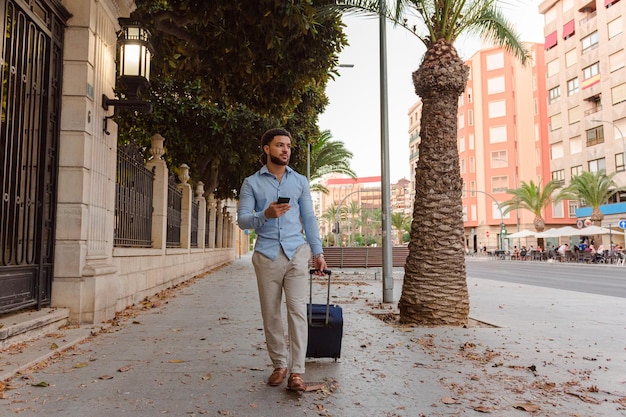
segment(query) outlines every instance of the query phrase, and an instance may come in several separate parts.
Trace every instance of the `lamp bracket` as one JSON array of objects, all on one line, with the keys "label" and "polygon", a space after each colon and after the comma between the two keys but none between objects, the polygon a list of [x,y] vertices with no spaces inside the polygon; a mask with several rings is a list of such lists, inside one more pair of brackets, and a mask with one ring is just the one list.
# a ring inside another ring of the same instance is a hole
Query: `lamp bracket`
[{"label": "lamp bracket", "polygon": [[110,106],[114,107],[115,111],[114,115],[110,116],[105,116],[103,123],[103,130],[108,136],[110,133],[107,128],[108,120],[114,118],[118,108],[123,108],[131,110],[135,110],[146,114],[150,114],[152,112],[152,108],[151,104],[142,100],[135,98],[130,98],[125,100],[117,99],[109,99],[104,93],[102,96],[102,106],[104,110],[108,110]]}]

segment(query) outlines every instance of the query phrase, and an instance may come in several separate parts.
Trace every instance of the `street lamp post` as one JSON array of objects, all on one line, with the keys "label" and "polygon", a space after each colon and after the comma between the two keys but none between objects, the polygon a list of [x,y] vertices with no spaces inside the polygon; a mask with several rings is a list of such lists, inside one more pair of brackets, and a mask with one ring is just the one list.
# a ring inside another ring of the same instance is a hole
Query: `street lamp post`
[{"label": "street lamp post", "polygon": [[503,233],[505,225],[503,221],[504,217],[503,218],[503,213],[499,202],[497,201],[493,195],[484,191],[476,190],[463,190],[466,192],[476,192],[481,193],[488,196],[489,197],[495,202],[498,210],[500,214],[500,220],[501,218],[500,225],[500,249],[504,251],[504,242]]},{"label": "street lamp post", "polygon": [[[623,150],[623,162],[625,170],[626,168],[626,144],[625,139],[621,130],[617,124],[611,121],[604,120],[598,119],[593,119],[590,121],[597,123],[607,123],[612,125],[619,132]],[[624,229],[624,240],[626,243],[626,229]],[[612,251],[612,246],[610,243],[610,245]]]},{"label": "street lamp post", "polygon": [[338,243],[339,235],[339,216],[341,212],[341,210],[340,212],[341,207],[348,197],[357,193],[363,192],[366,190],[357,190],[347,194],[340,202],[337,207],[337,209],[335,221],[335,245],[339,244]]},{"label": "street lamp post", "polygon": [[392,260],[390,206],[390,182],[389,149],[388,112],[386,51],[386,29],[385,2],[381,1],[380,4],[379,14],[380,76],[380,107],[381,129],[381,169],[382,203],[382,228],[383,264],[382,273],[383,295],[383,302],[388,303],[393,302],[393,279]]},{"label": "street lamp post", "polygon": [[[517,169],[517,164],[515,164],[514,167],[514,186],[516,189],[520,186],[518,184]],[[519,232],[520,230],[520,225],[519,208],[517,208],[516,211],[516,231]],[[502,159],[498,158],[493,158],[490,160],[495,161],[499,161],[504,162],[508,165],[509,161],[507,160]],[[521,242],[519,238],[518,239],[518,247],[522,246],[521,245]]]},{"label": "street lamp post", "polygon": [[617,124],[611,121],[597,119],[593,119],[590,121],[597,123],[606,123],[610,124],[615,127],[614,128],[618,130],[622,144],[623,150],[623,161],[626,168],[626,144],[621,130]]}]

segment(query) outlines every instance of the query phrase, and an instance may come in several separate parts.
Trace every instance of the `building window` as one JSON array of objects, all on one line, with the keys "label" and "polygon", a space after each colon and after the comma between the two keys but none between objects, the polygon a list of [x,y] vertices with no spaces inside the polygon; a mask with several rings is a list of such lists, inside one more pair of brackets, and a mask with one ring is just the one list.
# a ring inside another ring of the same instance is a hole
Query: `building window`
[{"label": "building window", "polygon": [[567,52],[566,52],[565,56],[566,66],[568,68],[577,63],[577,52],[576,48],[575,48],[571,50]]},{"label": "building window", "polygon": [[622,33],[623,31],[622,16],[620,16],[607,24],[608,31],[608,35],[609,39],[611,39],[616,36]]},{"label": "building window", "polygon": [[552,208],[553,209],[553,213],[552,213],[554,218],[562,218],[564,217],[563,210],[564,209],[562,200],[559,202],[553,203]]},{"label": "building window", "polygon": [[598,32],[596,31],[581,39],[582,52],[584,53],[587,52],[592,49],[596,48],[598,45]]},{"label": "building window", "polygon": [[489,128],[489,143],[499,143],[506,142],[507,140],[507,135],[506,126],[493,126]]},{"label": "building window", "polygon": [[568,118],[569,124],[574,124],[580,122],[581,116],[581,111],[580,106],[576,106],[569,109],[568,110]]},{"label": "building window", "polygon": [[559,113],[552,116],[550,116],[550,124],[549,126],[551,131],[557,130],[561,128],[562,128],[562,120],[561,113]]},{"label": "building window", "polygon": [[475,159],[472,155],[469,159],[469,167],[470,173],[474,173],[475,171]]},{"label": "building window", "polygon": [[624,171],[625,169],[624,157],[624,153],[617,153],[619,154],[615,154],[615,170],[618,172]]},{"label": "building window", "polygon": [[551,33],[547,36],[545,37],[544,46],[544,47],[546,51],[552,48],[557,45],[558,41],[557,32],[555,29],[555,31]]},{"label": "building window", "polygon": [[471,126],[474,124],[473,121],[473,112],[472,110],[468,110],[468,125]]},{"label": "building window", "polygon": [[575,31],[575,22],[573,18],[572,20],[571,20],[564,24],[563,29],[563,39],[567,39],[574,35]]},{"label": "building window", "polygon": [[508,188],[508,176],[495,176],[497,177],[492,177],[492,193],[506,193],[506,192]]},{"label": "building window", "polygon": [[503,150],[501,151],[495,151],[491,152],[491,168],[503,168],[508,166],[507,150]]},{"label": "building window", "polygon": [[611,96],[612,104],[615,105],[622,102],[626,101],[626,83],[624,83],[617,86],[611,88]]},{"label": "building window", "polygon": [[556,86],[548,91],[549,95],[549,104],[551,104],[556,101],[560,98],[560,86]]},{"label": "building window", "polygon": [[586,145],[587,147],[602,143],[604,142],[603,126],[600,125],[587,130],[586,131]]},{"label": "building window", "polygon": [[624,49],[622,49],[610,55],[609,56],[609,68],[610,72],[614,72],[625,67],[625,58]]},{"label": "building window", "polygon": [[582,141],[582,137],[581,136],[578,136],[570,138],[569,143],[570,151],[570,155],[581,153],[583,150]]},{"label": "building window", "polygon": [[487,81],[487,88],[488,94],[493,94],[500,93],[505,91],[505,80],[504,76],[498,76],[500,77],[489,78]]},{"label": "building window", "polygon": [[547,73],[546,75],[548,78],[558,73],[559,71],[559,59],[557,58],[547,63]]},{"label": "building window", "polygon": [[577,77],[567,81],[568,92],[568,96],[571,96],[579,92],[579,81]]},{"label": "building window", "polygon": [[493,101],[488,103],[488,110],[489,118],[495,118],[502,117],[506,116],[506,104],[505,100],[496,100],[498,101]]},{"label": "building window", "polygon": [[583,167],[582,165],[579,165],[571,167],[571,176],[572,178],[580,175],[583,171]]},{"label": "building window", "polygon": [[486,69],[488,70],[492,70],[504,68],[504,56],[503,52],[499,52],[497,53],[491,54],[486,57]]},{"label": "building window", "polygon": [[563,142],[557,142],[555,143],[550,145],[550,159],[553,160],[557,159],[565,157],[564,156],[564,149]]},{"label": "building window", "polygon": [[553,180],[557,181],[560,185],[564,185],[565,181],[564,174],[564,170],[562,169],[560,170],[552,171],[552,180]]},{"label": "building window", "polygon": [[576,218],[576,211],[579,207],[578,206],[578,202],[576,201],[569,201],[568,204],[568,212],[569,218]]},{"label": "building window", "polygon": [[602,171],[606,172],[606,162],[605,158],[599,158],[599,159],[588,161],[589,167],[589,171],[592,172],[598,172]]},{"label": "building window", "polygon": [[581,84],[581,88],[584,89],[588,88],[600,82],[601,77],[599,67],[599,62],[597,62],[583,69],[583,80]]},{"label": "building window", "polygon": [[459,137],[459,145],[458,143],[459,152],[464,152],[465,150],[465,141],[464,136],[460,136],[462,137]]}]

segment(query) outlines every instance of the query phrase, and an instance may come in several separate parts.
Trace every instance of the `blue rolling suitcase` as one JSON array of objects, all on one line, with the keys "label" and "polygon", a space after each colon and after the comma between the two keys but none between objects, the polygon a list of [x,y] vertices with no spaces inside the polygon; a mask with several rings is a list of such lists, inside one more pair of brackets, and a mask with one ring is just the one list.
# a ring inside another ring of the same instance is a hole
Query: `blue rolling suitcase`
[{"label": "blue rolling suitcase", "polygon": [[331,270],[323,270],[328,276],[328,283],[327,300],[326,304],[313,304],[312,299],[312,275],[316,270],[310,270],[310,302],[307,306],[308,330],[308,341],[306,357],[311,358],[332,358],[336,360],[340,357],[343,329],[343,320],[342,309],[339,305],[330,305],[330,298]]}]

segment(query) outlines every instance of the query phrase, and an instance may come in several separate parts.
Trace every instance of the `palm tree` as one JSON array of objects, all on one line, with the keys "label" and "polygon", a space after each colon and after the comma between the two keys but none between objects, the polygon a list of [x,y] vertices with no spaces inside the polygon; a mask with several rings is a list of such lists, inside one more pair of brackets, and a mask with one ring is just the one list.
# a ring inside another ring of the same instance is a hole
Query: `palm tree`
[{"label": "palm tree", "polygon": [[556,198],[556,201],[567,200],[575,200],[583,202],[592,208],[592,214],[590,219],[595,225],[600,225],[604,215],[600,210],[600,206],[607,203],[609,198],[615,194],[624,190],[624,187],[618,187],[613,179],[616,173],[607,174],[603,171],[590,172],[584,171],[579,175],[572,178],[570,183],[567,187],[563,188]]},{"label": "palm tree", "polygon": [[[400,320],[405,323],[432,325],[466,325],[469,313],[469,298],[467,288],[463,236],[462,191],[457,142],[458,99],[465,89],[470,71],[460,58],[453,44],[463,32],[477,34],[508,51],[525,63],[529,54],[510,24],[498,8],[496,0],[397,0],[389,7],[386,1],[374,0],[344,0],[333,6],[334,10],[381,15],[397,24],[408,29],[418,37],[427,48],[419,68],[412,75],[415,93],[422,98],[421,141],[415,177],[416,191],[410,241],[401,297],[399,301]],[[409,17],[417,17],[420,25],[412,26]]]},{"label": "palm tree", "polygon": [[[535,184],[533,180],[528,183],[522,181],[520,187],[515,189],[509,189],[506,191],[514,196],[510,199],[501,203],[501,207],[504,215],[515,209],[524,209],[532,212],[535,216],[533,223],[534,227],[537,232],[542,232],[545,228],[545,220],[542,214],[544,209],[551,201],[553,193],[561,187],[558,181],[554,180],[549,181],[542,191],[540,183]],[[538,245],[543,247],[543,237],[538,240]]]},{"label": "palm tree", "polygon": [[326,220],[330,224],[332,225],[331,230],[335,233],[334,246],[338,246],[338,235],[339,231],[335,229],[339,226],[336,223],[337,219],[337,215],[340,210],[334,202],[327,207],[326,211],[322,214],[322,218]]},{"label": "palm tree", "polygon": [[[356,179],[356,175],[350,166],[350,161],[353,155],[351,152],[346,149],[343,142],[333,140],[330,131],[324,130],[317,139],[311,142],[310,163],[310,180],[312,181],[320,178],[329,173],[338,173],[347,175]],[[319,191],[328,194],[328,190],[318,182],[311,186],[311,191]]]},{"label": "palm tree", "polygon": [[391,215],[391,226],[397,230],[398,236],[398,243],[401,244],[403,243],[403,234],[406,229],[408,224],[410,227],[410,217],[404,213],[396,212],[392,212]]}]

